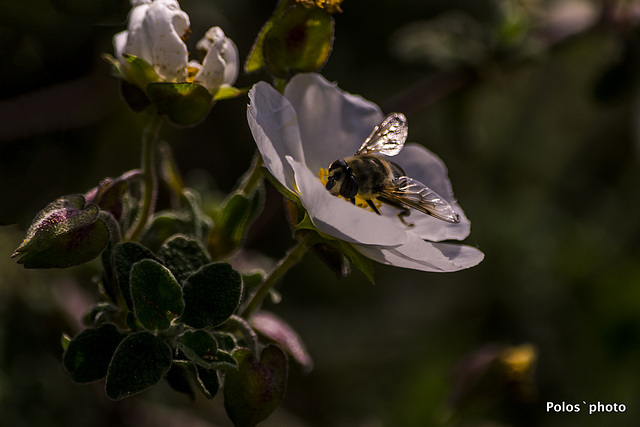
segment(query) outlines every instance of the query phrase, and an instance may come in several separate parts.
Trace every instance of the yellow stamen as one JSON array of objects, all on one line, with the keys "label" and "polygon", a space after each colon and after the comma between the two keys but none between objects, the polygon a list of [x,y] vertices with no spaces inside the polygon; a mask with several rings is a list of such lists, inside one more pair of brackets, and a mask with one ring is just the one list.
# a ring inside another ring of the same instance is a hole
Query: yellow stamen
[{"label": "yellow stamen", "polygon": [[[358,195],[356,195],[355,200],[355,205],[359,207],[374,212],[368,204],[366,200]],[[318,173],[319,178],[323,185],[326,186],[328,179],[329,172],[326,168],[321,168]],[[376,199],[372,199],[374,204],[378,210],[382,207],[382,203]],[[342,196],[336,196],[342,198]]]},{"label": "yellow stamen", "polygon": [[507,348],[502,354],[500,358],[507,370],[507,373],[510,378],[514,380],[522,380],[533,370],[537,357],[537,353],[535,347],[530,344],[523,344],[523,345]]}]

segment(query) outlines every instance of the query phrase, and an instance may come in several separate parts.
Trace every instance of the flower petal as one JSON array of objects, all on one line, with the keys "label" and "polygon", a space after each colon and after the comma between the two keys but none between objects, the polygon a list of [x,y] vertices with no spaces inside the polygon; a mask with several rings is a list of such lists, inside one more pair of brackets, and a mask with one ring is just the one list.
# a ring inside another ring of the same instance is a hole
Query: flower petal
[{"label": "flower petal", "polygon": [[287,160],[293,169],[300,198],[312,221],[319,231],[326,234],[351,243],[359,243],[367,245],[376,245],[393,246],[402,244],[407,239],[407,233],[399,226],[389,219],[355,206],[344,200],[330,194],[324,187],[316,175],[301,163],[288,156]]},{"label": "flower petal", "polygon": [[219,27],[212,27],[206,32],[205,37],[200,40],[196,46],[199,51],[206,52],[201,69],[196,76],[194,81],[203,85],[212,93],[216,91],[223,84],[233,84],[238,74],[238,51],[236,46],[229,38],[225,37],[223,30]]},{"label": "flower petal", "polygon": [[441,243],[433,243],[425,241],[409,232],[409,237],[403,245],[395,247],[389,247],[370,245],[354,244],[355,249],[367,257],[383,264],[418,270],[436,272],[451,272],[473,267],[482,261],[484,254],[476,248],[470,246]]},{"label": "flower petal", "polygon": [[185,70],[188,58],[187,46],[181,38],[189,31],[189,17],[180,7],[176,0],[156,0],[149,4],[144,3],[133,8],[129,18],[127,42],[122,52],[140,57],[150,63],[164,80],[173,82],[184,81],[186,77]]},{"label": "flower petal", "polygon": [[285,96],[291,102],[298,116],[306,165],[315,173],[321,168],[325,168],[336,159],[353,155],[375,126],[383,120],[384,116],[377,105],[359,96],[350,94],[339,89],[336,83],[331,83],[318,74],[299,74],[293,77],[285,89]]},{"label": "flower petal", "polygon": [[249,93],[249,106],[247,112],[247,117],[251,131],[264,161],[265,165],[273,176],[289,190],[295,192],[295,184],[290,166],[284,160],[287,155],[299,161],[304,161],[297,116],[295,111],[287,99],[265,82],[258,82]]}]

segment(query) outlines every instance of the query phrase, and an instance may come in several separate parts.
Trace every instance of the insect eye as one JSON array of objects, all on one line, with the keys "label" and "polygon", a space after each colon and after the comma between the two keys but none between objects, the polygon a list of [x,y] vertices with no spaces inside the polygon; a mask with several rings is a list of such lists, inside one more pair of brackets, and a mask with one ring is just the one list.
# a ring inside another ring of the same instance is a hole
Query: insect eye
[{"label": "insect eye", "polygon": [[329,169],[329,171],[332,171],[338,168],[342,168],[347,165],[346,164],[343,159],[338,159],[330,164]]},{"label": "insect eye", "polygon": [[353,175],[349,175],[342,183],[340,189],[340,195],[346,198],[352,198],[356,196],[358,192],[358,185],[356,180]]}]

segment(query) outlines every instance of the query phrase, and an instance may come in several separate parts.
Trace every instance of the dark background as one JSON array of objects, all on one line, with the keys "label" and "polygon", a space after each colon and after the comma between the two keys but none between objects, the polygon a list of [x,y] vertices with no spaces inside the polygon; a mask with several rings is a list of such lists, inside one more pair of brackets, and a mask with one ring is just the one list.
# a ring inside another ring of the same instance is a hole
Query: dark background
[{"label": "dark background", "polygon": [[[638,67],[640,55],[637,19],[617,1],[383,1],[345,0],[336,21],[334,50],[322,74],[345,90],[378,103],[385,112],[402,111],[409,117],[409,140],[422,143],[446,161],[457,198],[473,225],[467,243],[479,247],[487,256],[477,268],[450,274],[424,273],[377,265],[375,286],[358,271],[340,280],[311,252],[280,282],[281,305],[269,307],[298,330],[316,363],[311,375],[303,375],[293,368],[284,404],[264,426],[632,426],[640,416],[640,242]],[[162,384],[134,398],[116,404],[105,399],[101,384],[75,386],[61,368],[60,333],[75,334],[74,318],[96,294],[92,278],[100,268],[97,262],[67,270],[41,271],[25,270],[9,258],[35,214],[59,195],[84,192],[105,178],[138,166],[142,119],[127,109],[119,95],[119,85],[100,55],[112,51],[111,36],[125,28],[128,1],[31,0],[4,4],[0,16],[0,196],[0,296],[0,424],[13,426],[110,425],[226,425],[220,395],[212,402],[200,396],[194,404]],[[171,144],[187,182],[214,198],[229,192],[249,165],[255,149],[246,121],[246,97],[217,103],[203,124],[187,129],[164,127],[161,137]],[[209,26],[218,25],[236,42],[243,62],[257,33],[276,5],[264,0],[182,0],[181,7],[191,16],[191,49]],[[529,383],[514,388],[488,376],[486,387],[455,381],[453,371],[464,360],[478,360],[497,346],[513,346],[532,344],[538,357]],[[278,193],[269,188],[266,208],[247,238],[248,249],[278,260],[293,243]],[[587,414],[587,403],[624,403],[626,413]],[[581,404],[580,414],[547,412],[547,402]],[[457,391],[471,397],[450,417],[449,397]],[[241,74],[236,86],[247,87],[267,76]]]}]

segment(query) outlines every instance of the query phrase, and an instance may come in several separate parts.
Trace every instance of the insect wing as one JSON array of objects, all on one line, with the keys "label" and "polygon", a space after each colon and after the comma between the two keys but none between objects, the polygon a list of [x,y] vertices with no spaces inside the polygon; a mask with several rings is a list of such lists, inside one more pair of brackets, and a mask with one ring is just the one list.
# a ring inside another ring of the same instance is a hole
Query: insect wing
[{"label": "insect wing", "polygon": [[386,195],[412,208],[435,217],[436,218],[451,223],[460,223],[459,216],[448,202],[434,191],[429,188],[420,182],[408,177],[405,176],[394,179],[398,187],[385,194]]},{"label": "insect wing", "polygon": [[356,155],[370,153],[380,153],[389,156],[395,156],[401,151],[406,140],[408,132],[408,128],[406,119],[404,115],[400,113],[391,113],[379,124],[373,130],[356,153]]}]

